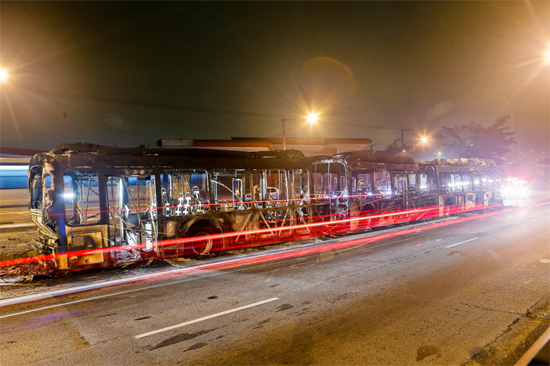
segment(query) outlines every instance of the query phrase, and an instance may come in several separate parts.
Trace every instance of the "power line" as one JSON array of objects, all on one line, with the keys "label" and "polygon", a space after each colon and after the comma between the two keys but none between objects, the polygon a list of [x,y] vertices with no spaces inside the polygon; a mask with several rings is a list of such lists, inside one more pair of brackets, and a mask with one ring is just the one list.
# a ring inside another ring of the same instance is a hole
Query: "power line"
[{"label": "power line", "polygon": [[[234,110],[229,110],[212,108],[194,107],[177,105],[164,103],[148,102],[125,99],[87,95],[69,92],[55,91],[47,90],[34,86],[27,85],[25,88],[39,95],[50,96],[69,99],[100,102],[112,104],[129,105],[164,109],[177,110],[201,113],[207,113],[229,115],[265,118],[280,118],[280,115],[270,113],[250,112]],[[348,127],[361,128],[392,129],[402,129],[402,127],[391,127],[356,124],[352,123],[346,123],[330,122],[331,125]]]},{"label": "power line", "polygon": [[268,113],[251,112],[221,109],[183,106],[171,104],[139,101],[98,96],[86,95],[76,93],[56,91],[47,90],[33,86],[26,86],[25,88],[37,94],[41,95],[78,100],[100,102],[114,104],[131,105],[135,106],[156,108],[194,112],[219,114],[230,115],[254,117],[265,118],[281,118],[277,115]]},{"label": "power line", "polygon": [[[158,125],[161,124],[177,127],[187,126],[188,127],[195,127],[198,125],[195,123],[176,122],[157,120],[152,120],[135,118],[127,117],[121,117],[122,120],[127,121],[134,121],[152,124]],[[225,130],[232,131],[246,131],[241,128],[230,127],[216,126],[212,126],[201,124],[201,128],[204,129]],[[98,115],[83,113],[71,113],[75,116],[80,116],[91,117],[101,119],[105,119],[105,115]]]},{"label": "power line", "polygon": [[395,129],[400,130],[404,129],[407,130],[407,128],[401,127],[393,127],[381,126],[367,125],[351,123],[345,123],[331,122],[332,125],[348,127],[362,128],[366,128],[385,129],[389,129],[393,130]]}]

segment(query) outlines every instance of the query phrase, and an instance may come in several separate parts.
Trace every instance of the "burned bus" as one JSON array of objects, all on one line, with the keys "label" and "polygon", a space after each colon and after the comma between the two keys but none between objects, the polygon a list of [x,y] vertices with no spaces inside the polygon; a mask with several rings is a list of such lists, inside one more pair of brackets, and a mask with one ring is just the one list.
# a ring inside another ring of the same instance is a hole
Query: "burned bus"
[{"label": "burned bus", "polygon": [[410,157],[389,157],[360,151],[306,158],[297,150],[279,151],[247,152],[195,149],[116,148],[89,144],[64,144],[46,153],[35,154],[29,165],[30,210],[33,222],[37,225],[43,246],[54,255],[58,269],[86,268],[99,265],[112,266],[153,257],[189,256],[204,257],[229,249],[286,241],[322,234],[338,234],[483,208],[503,203],[499,193],[500,171],[493,161],[481,159],[453,159],[416,162]]},{"label": "burned bus", "polygon": [[503,178],[502,172],[493,160],[477,158],[458,158],[454,159],[438,159],[430,161],[418,161],[420,175],[424,178],[419,184],[427,203],[438,206],[440,216],[481,209],[502,204],[501,189],[500,185]]},{"label": "burned bus", "polygon": [[330,156],[321,156],[314,159],[312,168],[313,182],[314,205],[317,216],[323,217],[329,221],[341,221],[342,225],[332,225],[326,226],[337,231],[356,230],[420,219],[424,214],[416,209],[424,206],[418,187],[418,166],[411,157],[399,157],[378,155],[367,152],[358,151],[338,154]]},{"label": "burned bus", "polygon": [[85,268],[100,265],[110,266],[140,260],[149,255],[162,257],[179,255],[206,256],[231,248],[287,239],[301,230],[300,235],[307,234],[307,229],[297,225],[311,220],[309,161],[297,150],[258,152],[252,153],[246,152],[192,149],[120,148],[81,143],[61,145],[51,151],[34,155],[29,166],[30,209],[33,222],[38,226],[41,243],[55,254],[58,269]]},{"label": "burned bus", "polygon": [[416,162],[410,157],[396,157],[379,155],[358,151],[314,158],[312,163],[313,201],[315,217],[332,222],[324,227],[327,233],[344,232],[389,225],[481,209],[502,204],[500,192],[501,171],[491,159],[450,159]]}]

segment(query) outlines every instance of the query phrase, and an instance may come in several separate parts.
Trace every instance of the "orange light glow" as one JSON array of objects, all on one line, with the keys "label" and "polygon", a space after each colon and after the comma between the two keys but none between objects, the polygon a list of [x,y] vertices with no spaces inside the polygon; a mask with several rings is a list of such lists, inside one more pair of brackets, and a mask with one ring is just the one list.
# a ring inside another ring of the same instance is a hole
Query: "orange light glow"
[{"label": "orange light glow", "polygon": [[9,78],[9,74],[7,70],[3,68],[0,68],[0,83],[5,83]]},{"label": "orange light glow", "polygon": [[544,56],[543,54],[545,64],[550,64],[550,44],[546,50],[545,49]]},{"label": "orange light glow", "polygon": [[306,121],[311,124],[314,124],[318,122],[319,116],[321,114],[314,112],[310,112],[306,117]]}]

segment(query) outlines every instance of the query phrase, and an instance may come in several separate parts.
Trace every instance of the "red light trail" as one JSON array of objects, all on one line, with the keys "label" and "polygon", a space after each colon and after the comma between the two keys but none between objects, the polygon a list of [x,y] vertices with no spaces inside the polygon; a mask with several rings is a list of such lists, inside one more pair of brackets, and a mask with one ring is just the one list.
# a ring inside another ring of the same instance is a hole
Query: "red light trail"
[{"label": "red light trail", "polygon": [[[221,240],[233,238],[245,235],[258,235],[280,233],[285,231],[290,233],[297,230],[310,229],[311,236],[304,236],[311,238],[315,229],[330,227],[335,227],[337,232],[343,233],[345,228],[349,233],[349,223],[392,217],[396,217],[395,224],[413,220],[421,214],[423,218],[439,216],[439,207],[435,206],[414,210],[398,211],[376,215],[355,217],[331,221],[314,222],[306,224],[292,225],[235,232],[215,234],[208,237],[213,240]],[[434,223],[425,226],[406,229],[390,233],[382,233],[371,237],[333,243],[323,246],[311,248],[299,248],[291,252],[280,254],[273,254],[281,259],[305,255],[370,243],[375,241],[393,237],[459,223],[490,216],[511,212],[523,208],[527,208],[550,204],[545,197],[524,206],[508,208],[497,211],[478,214],[466,217],[462,217],[449,221]],[[77,251],[66,253],[58,253],[0,261],[0,267],[12,266],[36,263],[42,263],[53,260],[62,255],[71,257],[89,255],[99,253],[111,253],[123,250],[145,250],[145,243],[135,245],[121,246]],[[203,236],[197,236],[159,241],[157,244],[159,248],[192,243],[203,240]],[[245,244],[222,248],[226,250],[233,250],[249,246]],[[261,259],[249,259],[253,261],[267,261],[276,259],[266,256]],[[142,261],[154,257],[154,253],[145,253],[149,255]],[[290,241],[296,238],[289,236],[285,241]],[[298,235],[303,240],[304,235]],[[271,240],[277,240],[274,236]]]}]

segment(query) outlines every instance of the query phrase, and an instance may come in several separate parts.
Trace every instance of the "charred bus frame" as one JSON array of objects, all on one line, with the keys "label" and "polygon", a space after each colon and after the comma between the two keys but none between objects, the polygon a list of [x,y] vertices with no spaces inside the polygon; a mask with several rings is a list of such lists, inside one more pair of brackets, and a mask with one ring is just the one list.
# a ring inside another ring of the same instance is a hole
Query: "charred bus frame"
[{"label": "charred bus frame", "polygon": [[207,256],[216,252],[242,246],[262,245],[312,235],[309,223],[320,229],[316,234],[342,233],[483,208],[503,203],[499,193],[500,171],[493,161],[481,159],[453,159],[415,162],[411,157],[391,157],[362,152],[353,152],[307,158],[299,151],[242,152],[199,149],[164,149],[118,148],[88,144],[60,145],[49,152],[35,155],[29,165],[30,208],[33,220],[38,227],[42,243],[55,253],[59,269],[84,268],[101,264],[108,266],[142,260],[144,256]]},{"label": "charred bus frame", "polygon": [[420,187],[424,190],[425,201],[439,207],[439,216],[467,211],[478,210],[497,205],[501,205],[503,202],[500,191],[500,185],[503,178],[502,172],[493,160],[477,158],[458,158],[454,159],[438,159],[430,161],[422,161],[418,162],[420,172],[425,178]]},{"label": "charred bus frame", "polygon": [[[254,153],[216,150],[117,148],[88,144],[60,145],[49,152],[35,155],[29,165],[30,208],[33,222],[38,226],[42,243],[56,254],[58,269],[81,268],[101,264],[109,266],[143,259],[144,253],[163,256],[182,255],[205,256],[240,245],[246,246],[281,240],[294,232],[286,227],[310,221],[311,215],[309,162],[300,151],[262,152]],[[179,239],[197,236],[197,240],[183,243]],[[234,232],[236,235],[215,235]]]},{"label": "charred bus frame", "polygon": [[314,204],[316,217],[329,221],[338,221],[338,224],[326,226],[328,232],[343,232],[413,221],[437,216],[441,216],[479,209],[502,204],[500,192],[501,171],[491,159],[441,159],[416,163],[411,157],[392,157],[363,152],[349,152],[330,156],[322,156],[314,158],[312,167]]},{"label": "charred bus frame", "polygon": [[340,225],[335,231],[357,230],[396,223],[415,219],[406,210],[420,206],[418,190],[418,166],[411,157],[395,157],[379,155],[366,152],[349,152],[335,155],[318,157],[314,159],[312,168],[314,187],[314,199],[317,215],[332,220],[343,219],[344,225]]}]

